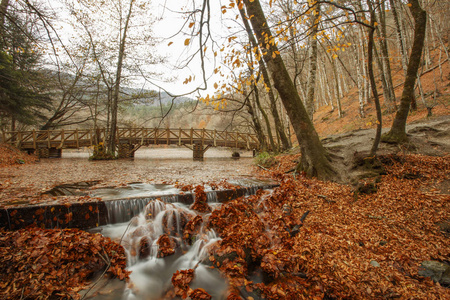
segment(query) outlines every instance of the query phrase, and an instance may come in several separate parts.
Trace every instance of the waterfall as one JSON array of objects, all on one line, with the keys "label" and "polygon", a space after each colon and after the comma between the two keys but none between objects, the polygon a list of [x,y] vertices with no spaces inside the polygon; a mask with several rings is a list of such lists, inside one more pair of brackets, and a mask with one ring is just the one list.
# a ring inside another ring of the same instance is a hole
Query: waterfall
[{"label": "waterfall", "polygon": [[[210,214],[199,214],[188,208],[195,198],[193,193],[180,193],[180,194],[105,201],[108,211],[108,225],[101,227],[103,235],[108,236],[120,243],[124,248],[127,255],[127,269],[133,272],[130,274],[131,284],[127,285],[121,300],[129,300],[160,299],[171,286],[172,275],[178,270],[195,268],[195,278],[191,284],[192,288],[199,287],[203,288],[215,299],[223,298],[223,293],[227,286],[217,270],[201,263],[209,256],[209,248],[221,240],[213,230],[207,229],[204,225]],[[213,209],[221,205],[221,201],[227,201],[240,196],[246,196],[254,194],[261,188],[266,189],[275,187],[265,183],[263,186],[247,187],[236,189],[207,191],[207,202]],[[190,228],[185,233],[185,228],[188,223]],[[258,206],[264,206],[264,201],[261,201]]]},{"label": "waterfall", "polygon": [[[158,199],[152,199],[145,206],[138,215],[134,216],[129,223],[103,226],[102,233],[121,242],[127,254],[128,269],[132,271],[130,278],[133,284],[126,288],[122,299],[157,299],[163,296],[165,291],[171,286],[171,277],[175,270],[196,268],[195,283],[200,286],[211,285],[209,294],[220,296],[226,286],[216,270],[212,270],[207,266],[200,264],[202,260],[208,257],[208,248],[220,239],[213,230],[209,230],[204,227],[202,222],[193,235],[193,244],[189,245],[191,240],[183,241],[183,232],[187,223],[196,217],[197,213],[189,209],[186,204],[178,203],[166,203]],[[122,207],[115,202],[114,210]],[[206,219],[209,215],[202,215],[202,220]],[[140,205],[144,200],[135,203]],[[113,228],[118,228],[115,232]]]}]

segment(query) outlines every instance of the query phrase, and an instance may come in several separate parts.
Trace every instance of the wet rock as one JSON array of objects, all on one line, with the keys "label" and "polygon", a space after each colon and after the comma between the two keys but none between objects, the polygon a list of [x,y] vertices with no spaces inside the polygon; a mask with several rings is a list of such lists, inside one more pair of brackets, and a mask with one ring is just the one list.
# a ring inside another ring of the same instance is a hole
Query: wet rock
[{"label": "wet rock", "polygon": [[150,231],[149,232],[149,228],[146,226],[138,226],[131,234],[131,236],[132,238],[141,237],[148,235]]},{"label": "wet rock", "polygon": [[139,222],[139,218],[137,217],[133,217],[130,221],[131,226],[138,226]]},{"label": "wet rock", "polygon": [[156,217],[156,215],[162,211],[166,208],[166,204],[162,201],[158,199],[150,201],[147,205],[146,204],[144,216],[147,221],[152,220]]},{"label": "wet rock", "polygon": [[151,249],[151,240],[147,237],[142,237],[139,243],[139,259],[143,259],[148,257],[150,255]]},{"label": "wet rock", "polygon": [[189,213],[184,210],[175,208],[177,209],[166,210],[162,219],[162,227],[164,232],[171,236],[182,237],[183,229],[186,225],[191,219],[193,217]]},{"label": "wet rock", "polygon": [[418,274],[421,276],[428,277],[432,279],[433,281],[438,282],[443,285],[446,286],[450,286],[450,266],[449,264],[437,261],[423,261],[419,268]]},{"label": "wet rock", "polygon": [[440,222],[437,223],[441,232],[448,236],[450,236],[450,219],[448,220],[444,220]]},{"label": "wet rock", "polygon": [[82,196],[87,195],[87,194],[86,190],[91,187],[99,183],[99,181],[88,181],[84,182],[81,182],[65,184],[60,185],[53,188],[41,194],[55,196],[68,196],[77,195]]}]

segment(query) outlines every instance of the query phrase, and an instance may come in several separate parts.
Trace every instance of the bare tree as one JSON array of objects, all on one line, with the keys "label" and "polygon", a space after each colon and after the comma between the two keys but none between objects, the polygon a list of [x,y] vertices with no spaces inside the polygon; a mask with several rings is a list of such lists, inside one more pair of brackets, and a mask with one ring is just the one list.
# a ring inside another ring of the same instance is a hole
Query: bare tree
[{"label": "bare tree", "polygon": [[410,5],[410,10],[415,20],[414,33],[414,40],[409,59],[407,71],[399,108],[395,116],[392,127],[388,133],[382,137],[382,140],[386,142],[392,142],[399,143],[407,141],[406,128],[406,124],[407,118],[410,108],[411,101],[414,96],[414,89],[423,49],[424,45],[427,20],[427,13],[420,5],[418,0],[407,0]]},{"label": "bare tree", "polygon": [[329,180],[334,179],[338,176],[331,164],[326,151],[322,144],[316,131],[296,90],[292,80],[286,68],[277,46],[273,41],[274,38],[268,25],[266,18],[259,1],[243,0],[244,4],[255,34],[261,47],[264,60],[273,79],[274,85],[278,92],[289,117],[300,145],[302,156],[301,162],[298,167],[298,171],[304,171],[307,175]]}]

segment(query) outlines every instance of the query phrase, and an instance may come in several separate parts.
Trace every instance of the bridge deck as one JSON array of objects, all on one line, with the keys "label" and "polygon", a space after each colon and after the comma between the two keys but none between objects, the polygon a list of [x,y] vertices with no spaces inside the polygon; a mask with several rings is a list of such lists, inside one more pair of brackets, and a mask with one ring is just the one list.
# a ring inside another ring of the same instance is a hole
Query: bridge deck
[{"label": "bridge deck", "polygon": [[[144,146],[151,145],[187,145],[200,144],[205,146],[218,147],[228,147],[251,150],[259,148],[259,142],[255,134],[201,129],[141,128],[119,128],[116,135],[118,144],[127,144]],[[105,143],[106,129],[82,129],[68,130],[62,129],[60,130],[3,132],[1,136],[1,142],[14,145],[19,148],[25,150],[29,150],[41,148],[74,149],[94,146],[98,140]]]}]

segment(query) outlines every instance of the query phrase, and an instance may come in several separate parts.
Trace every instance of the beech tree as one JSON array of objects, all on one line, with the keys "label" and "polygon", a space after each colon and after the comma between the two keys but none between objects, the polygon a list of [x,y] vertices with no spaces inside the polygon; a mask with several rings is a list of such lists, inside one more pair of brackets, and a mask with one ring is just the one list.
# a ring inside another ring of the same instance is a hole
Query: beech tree
[{"label": "beech tree", "polygon": [[396,114],[390,131],[382,137],[382,140],[386,142],[393,142],[398,143],[407,141],[406,126],[407,117],[410,109],[411,102],[414,97],[415,84],[424,46],[427,20],[427,13],[420,5],[418,0],[407,0],[410,6],[410,10],[415,20],[414,31],[414,39],[413,44],[408,62],[408,65],[403,90],[400,101],[399,109]]},{"label": "beech tree", "polygon": [[300,146],[302,157],[297,169],[304,172],[310,176],[315,176],[321,179],[329,180],[336,179],[337,173],[332,166],[326,150],[323,146],[315,129],[301,100],[285,65],[268,24],[260,3],[258,0],[244,0],[243,3],[245,7],[247,16],[250,20],[253,30],[262,50],[263,57],[272,78],[274,85],[278,92],[292,124]]}]

